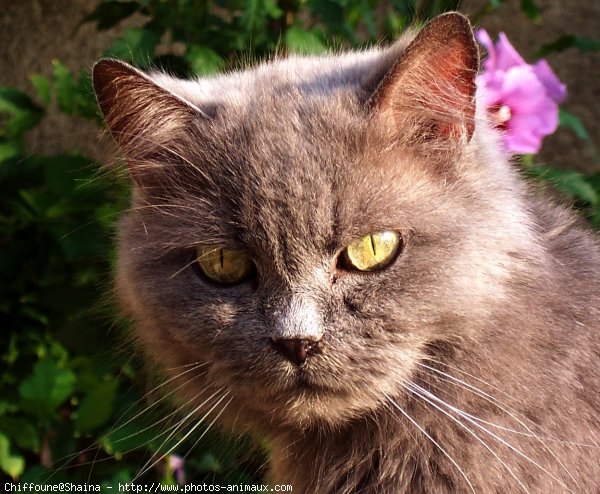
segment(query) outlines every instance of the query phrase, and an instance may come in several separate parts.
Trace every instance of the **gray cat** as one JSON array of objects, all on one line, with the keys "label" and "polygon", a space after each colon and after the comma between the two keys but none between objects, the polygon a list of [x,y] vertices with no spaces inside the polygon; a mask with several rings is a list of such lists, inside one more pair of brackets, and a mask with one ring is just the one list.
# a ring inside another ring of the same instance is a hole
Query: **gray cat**
[{"label": "gray cat", "polygon": [[217,422],[226,430],[266,437],[271,443],[271,481],[293,485],[294,493],[600,493],[600,318],[600,249],[594,234],[571,212],[527,185],[502,153],[498,135],[476,104],[475,78],[480,56],[466,18],[452,13],[437,17],[418,34],[408,34],[390,47],[323,57],[289,57],[242,71],[189,82],[158,73],[145,74],[117,60],[102,60],[94,67],[94,86],[107,124],[126,158],[134,184],[133,205],[120,224],[117,290],[122,306],[135,322],[135,336],[142,351],[170,374],[189,421]]}]

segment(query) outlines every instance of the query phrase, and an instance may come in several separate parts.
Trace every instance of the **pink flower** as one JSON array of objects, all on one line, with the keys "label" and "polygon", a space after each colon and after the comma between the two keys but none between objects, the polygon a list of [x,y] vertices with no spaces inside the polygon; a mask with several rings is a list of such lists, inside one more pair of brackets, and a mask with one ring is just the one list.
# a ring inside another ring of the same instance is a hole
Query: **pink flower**
[{"label": "pink flower", "polygon": [[169,457],[169,468],[173,473],[175,477],[176,482],[180,485],[185,485],[184,459],[178,455],[172,454]]},{"label": "pink flower", "polygon": [[540,60],[533,65],[527,64],[510,43],[503,32],[499,34],[499,41],[494,45],[488,34],[483,28],[476,32],[477,40],[487,49],[487,57],[483,64],[484,69],[477,79],[477,85],[482,91],[482,102],[498,128],[504,131],[504,142],[507,152],[528,154],[539,152],[543,137],[553,133],[558,125],[558,104],[562,102],[566,96],[566,86],[562,84],[545,60]]}]

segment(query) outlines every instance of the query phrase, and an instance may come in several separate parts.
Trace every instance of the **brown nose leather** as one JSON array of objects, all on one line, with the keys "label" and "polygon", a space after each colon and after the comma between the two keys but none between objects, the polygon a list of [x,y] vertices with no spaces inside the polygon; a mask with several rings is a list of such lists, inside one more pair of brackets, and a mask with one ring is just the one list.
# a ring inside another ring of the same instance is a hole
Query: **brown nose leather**
[{"label": "brown nose leather", "polygon": [[318,342],[305,339],[273,339],[272,340],[274,348],[280,353],[293,363],[297,365],[300,365],[304,363],[309,355],[314,351],[318,343]]}]

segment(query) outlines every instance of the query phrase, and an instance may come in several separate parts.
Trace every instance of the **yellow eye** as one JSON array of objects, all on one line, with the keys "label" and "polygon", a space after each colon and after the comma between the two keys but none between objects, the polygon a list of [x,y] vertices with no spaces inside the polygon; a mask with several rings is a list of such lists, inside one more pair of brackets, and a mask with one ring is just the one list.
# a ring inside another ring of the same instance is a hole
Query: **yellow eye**
[{"label": "yellow eye", "polygon": [[204,275],[213,281],[224,284],[231,284],[241,281],[249,276],[252,270],[253,264],[249,257],[242,252],[238,250],[212,246],[199,246],[197,249],[197,262]]},{"label": "yellow eye", "polygon": [[352,242],[343,252],[344,258],[348,266],[359,271],[375,271],[381,269],[389,264],[395,257],[401,246],[401,237],[394,231],[388,230],[365,236]]}]

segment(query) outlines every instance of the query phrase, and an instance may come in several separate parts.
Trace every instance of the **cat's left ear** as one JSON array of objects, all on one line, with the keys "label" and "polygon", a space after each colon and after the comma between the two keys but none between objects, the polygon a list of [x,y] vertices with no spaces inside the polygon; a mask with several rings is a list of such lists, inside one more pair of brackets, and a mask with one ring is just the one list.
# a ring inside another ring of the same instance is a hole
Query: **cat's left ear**
[{"label": "cat's left ear", "polygon": [[479,52],[468,18],[458,13],[449,13],[436,17],[424,27],[380,82],[368,101],[370,108],[385,120],[386,124],[411,133],[414,138],[421,141],[442,140],[456,142],[468,142],[472,136],[475,124],[475,80],[479,66]]}]

